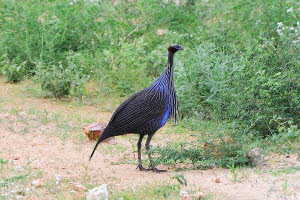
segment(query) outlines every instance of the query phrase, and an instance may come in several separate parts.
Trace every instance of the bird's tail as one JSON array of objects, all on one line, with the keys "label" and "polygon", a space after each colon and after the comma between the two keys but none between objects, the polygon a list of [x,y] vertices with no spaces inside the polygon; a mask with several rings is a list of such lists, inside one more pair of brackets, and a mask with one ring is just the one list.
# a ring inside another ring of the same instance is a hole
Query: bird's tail
[{"label": "bird's tail", "polygon": [[93,150],[91,156],[90,154],[89,161],[90,161],[94,154],[96,149],[97,149],[98,145],[106,139],[110,137],[114,136],[112,133],[111,129],[107,128],[103,131],[103,132],[102,134],[98,140]]}]

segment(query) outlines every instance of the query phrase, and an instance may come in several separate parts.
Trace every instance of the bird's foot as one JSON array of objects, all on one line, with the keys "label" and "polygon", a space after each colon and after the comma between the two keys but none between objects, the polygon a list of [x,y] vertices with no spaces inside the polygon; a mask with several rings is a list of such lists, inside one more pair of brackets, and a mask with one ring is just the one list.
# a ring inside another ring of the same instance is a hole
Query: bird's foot
[{"label": "bird's foot", "polygon": [[149,169],[144,168],[142,165],[138,165],[137,168],[139,168],[140,171],[150,171],[152,169],[147,168]]},{"label": "bird's foot", "polygon": [[167,172],[167,170],[160,170],[155,167],[149,167],[149,171],[150,170],[156,173],[160,173]]}]

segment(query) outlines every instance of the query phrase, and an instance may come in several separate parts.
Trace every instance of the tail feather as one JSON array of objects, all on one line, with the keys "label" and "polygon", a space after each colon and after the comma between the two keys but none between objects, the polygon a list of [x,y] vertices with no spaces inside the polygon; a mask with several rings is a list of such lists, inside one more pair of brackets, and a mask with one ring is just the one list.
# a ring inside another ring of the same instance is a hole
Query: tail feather
[{"label": "tail feather", "polygon": [[98,140],[89,158],[89,162],[90,161],[94,154],[96,149],[97,149],[98,145],[106,139],[113,136],[110,132],[108,128],[106,128]]}]

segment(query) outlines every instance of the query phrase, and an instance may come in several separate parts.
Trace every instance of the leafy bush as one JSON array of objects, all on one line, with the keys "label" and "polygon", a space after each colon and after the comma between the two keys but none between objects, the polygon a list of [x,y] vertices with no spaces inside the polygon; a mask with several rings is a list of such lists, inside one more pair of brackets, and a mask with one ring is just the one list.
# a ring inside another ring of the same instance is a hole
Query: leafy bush
[{"label": "leafy bush", "polygon": [[53,96],[56,98],[60,98],[67,95],[71,94],[75,96],[84,94],[85,90],[85,84],[88,79],[88,76],[82,74],[82,71],[73,63],[71,62],[66,65],[68,66],[63,66],[62,64],[58,65],[46,66],[41,64],[37,65],[36,78],[35,77],[36,82],[40,83],[43,90],[47,92],[49,96]]},{"label": "leafy bush", "polygon": [[177,85],[176,86],[179,98],[181,112],[188,116],[197,116],[201,119],[231,119],[240,117],[247,106],[249,96],[244,94],[244,90],[247,83],[245,79],[245,64],[241,61],[242,58],[238,59],[219,51],[215,45],[210,43],[198,46],[194,49],[188,51],[185,55],[189,55],[186,62],[183,67],[177,67],[176,69]]},{"label": "leafy bush", "polygon": [[2,68],[2,73],[6,78],[6,82],[11,83],[17,83],[21,81],[25,78],[25,66],[26,62],[24,62],[20,64],[16,64],[10,63],[8,62],[7,64],[6,62]]}]

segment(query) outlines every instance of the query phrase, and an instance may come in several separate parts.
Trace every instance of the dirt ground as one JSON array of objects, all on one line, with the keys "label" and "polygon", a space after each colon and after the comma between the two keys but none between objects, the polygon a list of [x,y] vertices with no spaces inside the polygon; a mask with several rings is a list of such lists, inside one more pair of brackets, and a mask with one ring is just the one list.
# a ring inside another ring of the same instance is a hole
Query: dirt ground
[{"label": "dirt ground", "polygon": [[[187,179],[188,185],[181,188],[183,190],[195,190],[203,192],[209,199],[236,200],[296,200],[300,200],[300,163],[295,155],[277,155],[269,156],[266,162],[254,168],[246,168],[238,169],[236,180],[233,180],[233,176],[229,169],[216,168],[205,170],[193,170],[176,172],[174,168],[168,169],[168,172],[159,174],[150,172],[139,172],[134,164],[125,164],[129,160],[136,160],[136,136],[124,136],[116,138],[114,142],[100,145],[92,160],[87,161],[95,143],[87,140],[80,129],[81,124],[95,120],[107,122],[112,112],[103,112],[102,106],[77,106],[46,99],[29,97],[24,94],[28,86],[3,84],[3,80],[0,84],[0,158],[9,161],[9,167],[2,169],[2,178],[22,170],[27,173],[32,174],[46,184],[50,180],[54,180],[57,175],[61,176],[62,184],[71,181],[75,181],[86,186],[97,186],[105,183],[113,190],[125,190],[153,184],[174,184],[178,183],[171,177],[180,173]],[[55,199],[49,189],[42,192],[29,192],[21,199]],[[153,139],[153,145],[162,144],[166,141],[181,137],[176,134],[165,134],[162,129]],[[0,187],[0,194],[5,191]],[[67,134],[63,135],[64,129]],[[221,180],[218,184],[216,179]],[[70,199],[77,198],[70,196]],[[31,183],[26,183],[25,187]]]}]

